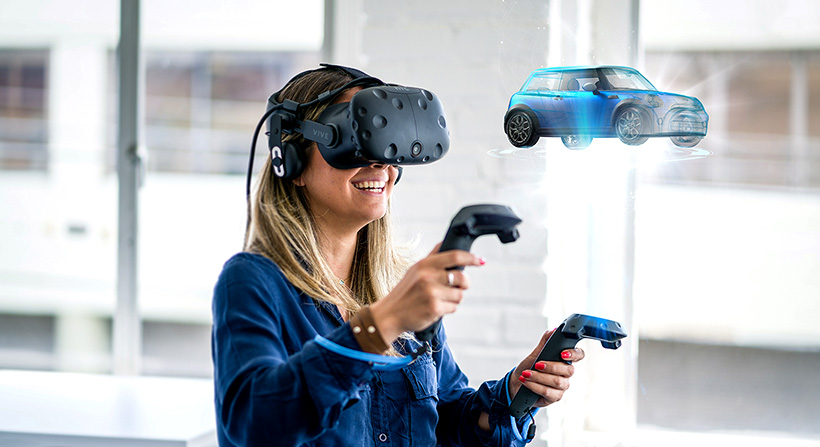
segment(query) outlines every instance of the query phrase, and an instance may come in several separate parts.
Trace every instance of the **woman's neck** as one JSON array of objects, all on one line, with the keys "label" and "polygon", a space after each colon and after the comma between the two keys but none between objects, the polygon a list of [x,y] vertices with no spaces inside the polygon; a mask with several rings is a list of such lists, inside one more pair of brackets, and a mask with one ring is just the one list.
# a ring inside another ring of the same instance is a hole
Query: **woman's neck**
[{"label": "woman's neck", "polygon": [[347,282],[350,277],[357,239],[357,232],[329,231],[325,227],[320,233],[319,242],[323,254],[334,275],[341,281]]}]

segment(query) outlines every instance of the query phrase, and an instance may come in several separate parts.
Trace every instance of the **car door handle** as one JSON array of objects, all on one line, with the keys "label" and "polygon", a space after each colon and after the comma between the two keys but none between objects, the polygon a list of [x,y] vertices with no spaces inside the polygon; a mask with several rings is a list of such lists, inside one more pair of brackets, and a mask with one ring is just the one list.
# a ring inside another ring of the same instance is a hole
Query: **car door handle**
[{"label": "car door handle", "polygon": [[552,98],[555,100],[562,100],[563,98],[559,96],[556,96]]}]

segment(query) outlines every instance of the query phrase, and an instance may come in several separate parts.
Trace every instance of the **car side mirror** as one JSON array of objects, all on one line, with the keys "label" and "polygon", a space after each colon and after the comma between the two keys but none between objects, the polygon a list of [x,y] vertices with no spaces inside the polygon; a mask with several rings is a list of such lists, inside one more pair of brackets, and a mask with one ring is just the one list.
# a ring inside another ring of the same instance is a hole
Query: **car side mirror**
[{"label": "car side mirror", "polygon": [[599,93],[597,87],[596,89],[595,83],[590,82],[583,84],[583,90],[597,94]]}]

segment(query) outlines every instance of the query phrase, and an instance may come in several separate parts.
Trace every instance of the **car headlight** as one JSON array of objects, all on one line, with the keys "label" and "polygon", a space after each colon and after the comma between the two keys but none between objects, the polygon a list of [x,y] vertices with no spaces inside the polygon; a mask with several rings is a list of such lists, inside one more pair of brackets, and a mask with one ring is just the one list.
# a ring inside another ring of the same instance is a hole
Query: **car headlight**
[{"label": "car headlight", "polygon": [[651,107],[656,108],[663,106],[663,102],[658,95],[653,94],[649,94],[644,98],[646,103]]}]

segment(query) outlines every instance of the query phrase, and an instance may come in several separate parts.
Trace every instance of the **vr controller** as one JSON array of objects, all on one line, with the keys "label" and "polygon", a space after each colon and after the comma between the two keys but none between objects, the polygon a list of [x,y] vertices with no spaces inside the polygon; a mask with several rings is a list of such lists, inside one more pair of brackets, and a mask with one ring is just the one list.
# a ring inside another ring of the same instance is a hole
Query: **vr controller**
[{"label": "vr controller", "polygon": [[[502,243],[509,243],[518,239],[519,235],[516,227],[522,221],[511,208],[502,205],[483,204],[467,206],[461,209],[453,218],[442,242],[439,252],[456,249],[469,251],[475,239],[485,234],[496,234]],[[431,326],[414,334],[421,341],[430,342],[436,334],[441,324],[441,318]],[[461,270],[462,265],[451,268]]]},{"label": "vr controller", "polygon": [[[589,338],[599,340],[604,348],[611,349],[616,349],[621,346],[621,339],[627,336],[618,322],[601,318],[579,314],[573,314],[561,323],[549,338],[533,364],[539,361],[562,361],[568,364],[572,362],[562,360],[560,355],[563,350],[574,348],[580,339]],[[538,400],[539,396],[522,385],[509,405],[510,414],[517,419],[526,414]]]}]

